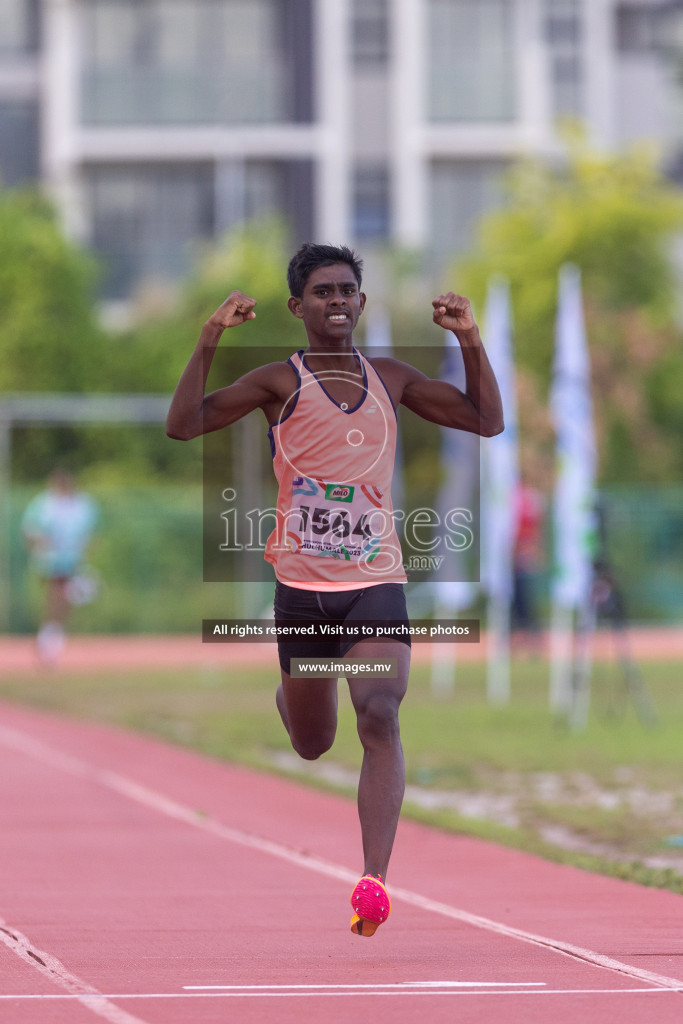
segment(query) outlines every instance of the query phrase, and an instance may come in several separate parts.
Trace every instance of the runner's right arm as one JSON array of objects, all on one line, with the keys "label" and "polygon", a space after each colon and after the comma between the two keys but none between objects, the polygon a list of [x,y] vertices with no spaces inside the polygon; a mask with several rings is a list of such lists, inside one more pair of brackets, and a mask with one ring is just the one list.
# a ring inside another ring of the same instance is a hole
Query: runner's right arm
[{"label": "runner's right arm", "polygon": [[224,330],[238,326],[255,317],[254,308],[256,300],[234,290],[203,326],[197,345],[179,381],[172,399],[166,422],[166,430],[169,437],[181,440],[187,440],[219,429],[235,421],[274,397],[266,382],[265,367],[260,367],[246,374],[233,384],[206,395],[205,388],[214,353]]}]

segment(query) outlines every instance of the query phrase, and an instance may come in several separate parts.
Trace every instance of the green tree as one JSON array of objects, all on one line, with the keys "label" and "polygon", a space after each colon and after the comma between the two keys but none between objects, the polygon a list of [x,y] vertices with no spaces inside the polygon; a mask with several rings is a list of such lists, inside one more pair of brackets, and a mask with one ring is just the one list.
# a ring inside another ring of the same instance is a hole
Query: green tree
[{"label": "green tree", "polygon": [[95,266],[85,253],[66,241],[59,228],[53,209],[45,199],[30,191],[0,191],[0,309],[0,389],[5,391],[82,390],[93,385],[98,352],[103,348],[103,337],[97,327],[94,300]]},{"label": "green tree", "polygon": [[[113,392],[171,393],[198,337],[203,322],[235,286],[258,298],[257,317],[240,331],[226,332],[221,346],[234,348],[234,358],[217,361],[234,379],[255,363],[254,348],[281,346],[288,353],[304,343],[301,326],[287,310],[286,268],[289,256],[284,226],[272,220],[246,225],[225,235],[199,255],[193,275],[176,287],[142,296],[131,327],[123,332],[105,331],[99,323],[95,292],[98,270],[91,256],[64,238],[51,205],[34,192],[6,191],[0,195],[0,300],[3,316],[0,325],[0,391]],[[82,472],[86,481],[140,480],[197,477],[201,461],[201,441],[188,447],[169,440],[161,424],[144,427],[125,425],[20,428],[14,431],[13,472],[19,480],[40,480],[58,463]],[[213,375],[212,387],[228,382]]]},{"label": "green tree", "polygon": [[681,393],[683,386],[682,338],[675,320],[676,272],[672,246],[673,234],[683,223],[683,199],[679,190],[661,176],[650,153],[643,149],[616,156],[597,155],[576,137],[568,143],[568,160],[559,167],[535,161],[521,164],[508,176],[508,204],[483,222],[477,249],[459,265],[460,286],[482,309],[488,277],[494,272],[504,273],[510,281],[515,320],[515,346],[520,388],[520,430],[525,464],[550,467],[553,432],[546,411],[552,362],[558,267],[568,260],[581,267],[593,377],[593,394],[603,481],[668,480],[679,476],[683,467]]},{"label": "green tree", "polygon": [[[37,193],[29,190],[0,190],[0,309],[0,391],[85,391],[97,386],[97,368],[105,347],[105,338],[97,323],[95,299],[96,265],[87,254],[64,238],[51,205]],[[82,435],[72,430],[54,430],[32,428],[14,432],[14,473],[21,478],[43,477],[57,462],[78,468],[87,457]]]},{"label": "green tree", "polygon": [[[107,375],[113,390],[172,392],[199,335],[202,325],[233,289],[237,288],[257,299],[256,319],[239,330],[225,332],[220,345],[238,348],[282,346],[290,351],[304,344],[302,326],[287,310],[288,293],[286,270],[289,258],[284,227],[277,220],[270,219],[243,225],[227,233],[205,249],[189,278],[172,294],[141,296],[139,313],[134,327],[113,340],[108,359]],[[250,362],[235,357],[235,377]]]},{"label": "green tree", "polygon": [[[208,385],[209,389],[225,385],[265,359],[261,349],[269,349],[272,360],[274,348],[282,350],[282,359],[306,343],[301,324],[287,309],[288,290],[285,273],[290,255],[284,226],[274,219],[246,224],[225,234],[202,252],[190,277],[174,290],[141,293],[132,328],[111,338],[98,371],[109,390],[125,392],[151,392],[172,393],[198,338],[204,322],[235,287],[257,298],[256,318],[239,329],[225,332]],[[128,433],[123,452],[118,431],[99,432],[98,453],[102,476],[110,477],[120,470],[146,480],[152,475],[177,480],[197,475],[202,449],[201,439],[184,445],[169,439],[161,429]],[[231,350],[227,359],[220,349]]]}]

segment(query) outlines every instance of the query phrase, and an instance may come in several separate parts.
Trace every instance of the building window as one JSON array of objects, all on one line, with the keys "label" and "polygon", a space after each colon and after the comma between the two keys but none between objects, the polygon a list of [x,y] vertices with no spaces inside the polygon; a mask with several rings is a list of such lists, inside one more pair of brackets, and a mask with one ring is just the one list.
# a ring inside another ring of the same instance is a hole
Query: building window
[{"label": "building window", "polygon": [[37,104],[29,102],[13,102],[0,102],[0,185],[11,187],[29,181],[37,180],[39,174],[39,128]]},{"label": "building window", "polygon": [[174,280],[186,275],[191,263],[192,243],[213,234],[214,214],[213,176],[211,165],[167,165],[89,167],[85,169],[86,194],[91,230],[90,244],[102,260],[104,268],[103,293],[106,298],[126,298],[148,278]]},{"label": "building window", "polygon": [[216,230],[220,232],[246,221],[276,215],[284,216],[292,228],[306,230],[309,226],[311,183],[311,161],[294,161],[233,159],[218,163],[216,170]]},{"label": "building window", "polygon": [[388,59],[389,40],[388,21],[388,0],[353,0],[353,57],[355,65],[380,67],[385,65]]},{"label": "building window", "polygon": [[569,117],[580,117],[584,112],[584,72],[582,48],[583,35],[582,30],[580,0],[545,0],[545,36],[549,54],[553,114],[556,118]]},{"label": "building window", "polygon": [[187,275],[197,254],[198,243],[245,221],[275,214],[284,215],[297,242],[312,237],[312,162],[308,160],[275,161],[259,160],[230,160],[216,164],[164,164],[87,166],[84,171],[87,215],[90,226],[90,244],[100,258],[104,269],[102,290],[104,299],[128,298],[148,279],[175,281]]},{"label": "building window", "polygon": [[292,236],[293,244],[309,239],[313,233],[313,162],[309,159],[277,160],[255,160],[231,159],[219,162],[216,168],[216,231],[221,232],[243,222],[272,215],[283,217]]},{"label": "building window", "polygon": [[472,246],[481,217],[502,204],[503,195],[501,178],[506,166],[502,161],[490,160],[435,160],[432,166],[430,188],[430,237],[434,252],[438,255],[463,253]]},{"label": "building window", "polygon": [[8,55],[15,56],[35,52],[38,46],[39,11],[38,6],[38,0],[0,0],[0,55],[4,56]]},{"label": "building window", "polygon": [[[144,0],[92,0],[83,9],[85,42],[82,75],[82,120],[89,125],[143,125],[248,124],[304,120],[310,113],[311,102],[301,95],[302,69],[310,65],[310,34],[302,30],[311,0]],[[300,27],[296,33],[289,29],[294,22]]]},{"label": "building window", "polygon": [[354,182],[354,236],[360,240],[384,240],[388,238],[390,213],[389,206],[389,175],[387,167],[369,165],[356,168]]},{"label": "building window", "polygon": [[508,0],[429,0],[428,11],[429,43],[428,63],[429,73],[429,120],[436,122],[505,122],[515,119],[516,103],[514,40],[514,4]]},{"label": "building window", "polygon": [[665,45],[670,12],[661,7],[646,7],[631,5],[622,5],[616,9],[616,24],[617,46],[620,53],[631,54],[651,54],[662,50]]}]

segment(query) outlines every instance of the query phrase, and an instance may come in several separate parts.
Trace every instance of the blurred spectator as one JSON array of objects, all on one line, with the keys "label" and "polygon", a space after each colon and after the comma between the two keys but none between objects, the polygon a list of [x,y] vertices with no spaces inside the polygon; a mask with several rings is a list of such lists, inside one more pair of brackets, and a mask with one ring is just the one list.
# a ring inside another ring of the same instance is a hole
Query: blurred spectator
[{"label": "blurred spectator", "polygon": [[515,498],[515,525],[513,567],[513,590],[511,622],[513,633],[518,634],[517,639],[523,639],[535,644],[540,626],[536,601],[536,591],[538,576],[544,561],[543,541],[545,504],[541,493],[527,484],[519,482]]},{"label": "blurred spectator", "polygon": [[58,468],[50,476],[46,490],[35,496],[26,508],[22,521],[22,531],[35,568],[45,585],[44,608],[37,639],[38,657],[46,664],[55,664],[64,646],[70,605],[84,602],[85,592],[88,588],[85,578],[79,576],[83,569],[83,560],[98,521],[98,508],[90,496],[77,490],[73,474]]}]

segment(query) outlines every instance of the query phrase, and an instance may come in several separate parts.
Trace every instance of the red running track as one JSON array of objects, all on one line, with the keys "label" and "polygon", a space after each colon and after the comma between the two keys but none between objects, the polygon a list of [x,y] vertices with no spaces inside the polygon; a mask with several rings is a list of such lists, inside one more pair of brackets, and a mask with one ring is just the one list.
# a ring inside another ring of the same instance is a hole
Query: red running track
[{"label": "red running track", "polygon": [[[272,666],[276,661],[274,643],[203,643],[199,635],[82,635],[69,637],[58,669],[64,672],[89,672],[105,664],[113,669],[159,670],[189,666],[220,668],[233,665],[261,663]],[[629,649],[635,659],[677,661],[683,659],[683,629],[666,627],[636,628],[628,630]],[[0,678],[43,673],[45,668],[37,662],[34,637],[0,635]],[[457,645],[457,661],[464,663],[483,660],[486,656],[487,634],[483,630],[479,644],[462,643]],[[597,631],[593,648],[595,660],[615,660],[614,638],[609,631]],[[411,656],[415,663],[423,663],[432,659],[431,644],[414,643]],[[539,652],[548,648],[547,636],[539,639]]]},{"label": "red running track", "polygon": [[18,1024],[201,1024],[227,1021],[314,1024],[363,1020],[517,1024],[680,1023],[683,1014],[683,897],[585,873],[468,838],[401,821],[389,882],[393,915],[372,940],[350,934],[348,898],[359,869],[359,832],[355,809],[350,801],[270,776],[231,766],[133,734],[5,704],[0,707],[0,769],[4,781],[0,812],[0,1020]]}]

